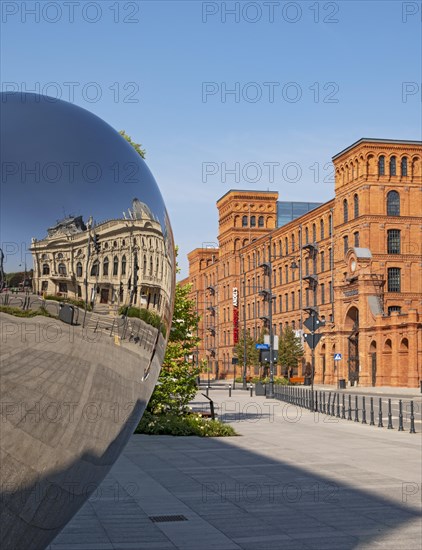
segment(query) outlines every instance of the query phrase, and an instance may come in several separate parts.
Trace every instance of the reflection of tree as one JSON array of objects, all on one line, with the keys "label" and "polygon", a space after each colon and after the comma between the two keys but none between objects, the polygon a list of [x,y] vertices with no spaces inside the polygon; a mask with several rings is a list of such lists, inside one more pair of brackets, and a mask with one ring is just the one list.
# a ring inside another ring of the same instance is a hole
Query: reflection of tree
[{"label": "reflection of tree", "polygon": [[146,151],[142,148],[141,144],[135,143],[131,138],[124,130],[120,130],[119,133],[138,153],[144,160]]}]

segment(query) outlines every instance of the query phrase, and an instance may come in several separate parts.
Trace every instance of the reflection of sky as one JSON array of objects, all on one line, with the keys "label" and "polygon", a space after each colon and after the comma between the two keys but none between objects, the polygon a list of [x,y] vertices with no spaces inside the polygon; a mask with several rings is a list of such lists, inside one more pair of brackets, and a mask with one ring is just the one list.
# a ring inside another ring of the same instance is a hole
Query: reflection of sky
[{"label": "reflection of sky", "polygon": [[[2,169],[1,192],[1,239],[5,254],[5,270],[10,272],[26,260],[28,265],[32,264],[30,254],[24,252],[29,248],[32,237],[44,239],[48,227],[54,226],[58,220],[68,215],[82,215],[85,222],[91,215],[96,223],[109,219],[122,218],[132,206],[132,201],[135,197],[147,205],[160,222],[164,233],[166,229],[166,213],[162,198],[151,172],[135,150],[113,129],[103,121],[87,111],[68,103],[57,101],[52,102],[30,94],[24,102],[21,95],[2,94],[1,111],[1,155]],[[18,254],[10,254],[18,248]]]}]

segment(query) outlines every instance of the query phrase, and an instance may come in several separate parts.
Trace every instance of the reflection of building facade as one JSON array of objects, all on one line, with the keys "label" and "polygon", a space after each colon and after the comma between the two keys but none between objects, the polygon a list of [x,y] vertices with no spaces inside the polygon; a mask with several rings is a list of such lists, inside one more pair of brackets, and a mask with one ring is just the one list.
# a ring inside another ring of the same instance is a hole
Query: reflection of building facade
[{"label": "reflection of building facade", "polygon": [[127,219],[110,220],[88,228],[80,217],[67,218],[48,230],[48,236],[42,240],[33,240],[31,248],[34,261],[34,278],[33,287],[35,292],[46,294],[61,295],[76,299],[84,299],[87,290],[88,302],[110,304],[128,304],[132,295],[132,302],[135,306],[152,308],[161,314],[166,303],[171,300],[170,292],[172,275],[161,227],[144,205],[135,199]]},{"label": "reflection of building facade", "polygon": [[[313,209],[296,219],[277,227],[278,193],[261,191],[230,191],[217,202],[219,214],[219,248],[194,249],[189,255],[189,281],[193,283],[192,294],[202,318],[200,332],[202,339],[199,358],[207,358],[214,372],[232,372],[234,333],[241,335],[244,327],[253,338],[258,339],[265,323],[268,329],[268,296],[272,296],[273,333],[278,334],[288,324],[301,334],[306,307],[314,307],[326,321],[322,339],[316,349],[316,382],[334,384],[340,377],[365,385],[417,386],[422,378],[422,275],[421,237],[422,209],[421,142],[362,139],[333,158],[335,170],[335,198]],[[239,311],[234,313],[232,289],[237,289],[239,296]],[[271,294],[267,293],[270,279],[264,273],[263,262],[271,268]],[[310,350],[305,343],[305,362],[310,361]],[[283,365],[277,365],[277,374],[283,374]],[[342,355],[341,361],[334,361],[334,354]]]}]

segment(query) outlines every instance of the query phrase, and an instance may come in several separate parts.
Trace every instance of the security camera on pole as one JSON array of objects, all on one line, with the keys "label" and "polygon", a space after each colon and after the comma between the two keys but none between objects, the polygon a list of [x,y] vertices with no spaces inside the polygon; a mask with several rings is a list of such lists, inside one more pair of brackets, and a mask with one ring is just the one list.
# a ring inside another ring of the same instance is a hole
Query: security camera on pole
[{"label": "security camera on pole", "polygon": [[309,312],[309,317],[305,320],[303,324],[310,332],[303,335],[305,340],[309,346],[311,350],[311,369],[312,367],[311,376],[311,404],[312,410],[314,405],[314,398],[313,389],[315,370],[315,349],[321,339],[323,335],[321,334],[317,334],[317,330],[325,325],[325,320],[321,320],[318,316],[318,312],[313,308],[307,308],[305,311]]}]

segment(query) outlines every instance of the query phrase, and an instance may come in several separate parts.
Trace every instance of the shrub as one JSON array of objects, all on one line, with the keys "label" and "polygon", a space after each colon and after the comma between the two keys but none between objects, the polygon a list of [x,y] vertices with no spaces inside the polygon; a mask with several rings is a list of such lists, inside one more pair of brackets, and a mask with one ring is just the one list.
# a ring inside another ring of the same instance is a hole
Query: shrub
[{"label": "shrub", "polygon": [[160,435],[185,436],[218,437],[234,436],[237,435],[233,427],[218,420],[211,420],[203,418],[197,414],[190,414],[183,416],[171,414],[154,415],[146,410],[141,420],[135,431],[136,434]]},{"label": "shrub", "polygon": [[55,318],[57,317],[51,314],[44,308],[40,308],[37,310],[23,310],[19,308],[8,306],[0,306],[0,312],[7,313],[14,316],[22,318],[32,318],[36,316],[42,316]]},{"label": "shrub", "polygon": [[[78,300],[69,298],[65,298],[61,296],[51,295],[47,295],[44,300],[57,301],[63,303],[67,303],[75,306],[80,308],[84,310],[85,308],[85,301],[81,299]],[[92,311],[92,308],[90,304],[87,304],[87,311]]]}]

